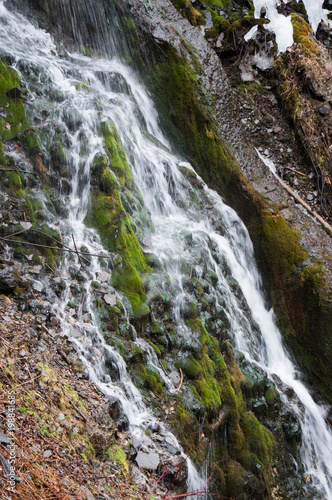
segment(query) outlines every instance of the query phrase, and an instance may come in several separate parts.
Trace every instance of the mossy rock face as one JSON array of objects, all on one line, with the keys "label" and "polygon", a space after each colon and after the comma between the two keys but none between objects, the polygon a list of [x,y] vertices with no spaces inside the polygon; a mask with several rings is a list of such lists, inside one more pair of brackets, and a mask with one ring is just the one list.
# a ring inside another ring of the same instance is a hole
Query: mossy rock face
[{"label": "mossy rock face", "polygon": [[105,147],[107,155],[109,159],[111,169],[115,175],[122,188],[126,186],[127,188],[132,189],[133,187],[133,175],[130,168],[122,145],[115,127],[113,124],[109,124],[105,122],[101,122],[101,131],[105,141]]},{"label": "mossy rock face", "polygon": [[[92,187],[90,206],[85,220],[86,224],[97,229],[105,247],[118,256],[114,261],[114,270],[112,274],[112,284],[126,296],[130,302],[132,315],[137,318],[146,317],[150,310],[146,301],[146,296],[140,274],[148,273],[151,269],[147,264],[139,242],[133,230],[131,218],[123,206],[122,198],[130,198],[129,205],[132,205],[134,197],[129,189],[134,190],[133,177],[123,148],[114,125],[101,121],[100,129],[105,142],[105,154],[96,156],[93,162],[91,183]],[[124,196],[123,190],[127,190]]]}]

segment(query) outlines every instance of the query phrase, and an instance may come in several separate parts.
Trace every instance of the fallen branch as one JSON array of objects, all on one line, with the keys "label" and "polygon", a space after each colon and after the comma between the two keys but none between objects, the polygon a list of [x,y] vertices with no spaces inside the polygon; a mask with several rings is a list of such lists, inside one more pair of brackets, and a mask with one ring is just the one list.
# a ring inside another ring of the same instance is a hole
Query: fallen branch
[{"label": "fallen branch", "polygon": [[309,176],[308,175],[301,172],[291,167],[285,166],[283,166],[284,169],[289,170],[290,170],[301,176],[306,177],[308,178]]},{"label": "fallen branch", "polygon": [[70,403],[73,407],[78,413],[84,421],[87,421],[87,419],[75,405],[70,399],[69,401]]},{"label": "fallen branch", "polygon": [[24,241],[20,240],[12,240],[8,238],[10,237],[0,237],[0,241],[4,241],[8,243],[14,242],[15,243],[19,243],[23,245],[33,246],[36,247],[49,249],[56,250],[73,253],[83,255],[94,257],[104,258],[108,259],[112,258],[113,254],[109,255],[94,254],[87,252],[83,252],[70,249],[51,246],[34,243]]},{"label": "fallen branch", "polygon": [[273,172],[272,173],[277,180],[282,186],[285,190],[289,192],[294,199],[299,203],[313,216],[314,216],[327,231],[330,236],[332,236],[332,226],[327,222],[318,214],[313,210],[311,208],[305,201],[286,184],[278,175]]}]

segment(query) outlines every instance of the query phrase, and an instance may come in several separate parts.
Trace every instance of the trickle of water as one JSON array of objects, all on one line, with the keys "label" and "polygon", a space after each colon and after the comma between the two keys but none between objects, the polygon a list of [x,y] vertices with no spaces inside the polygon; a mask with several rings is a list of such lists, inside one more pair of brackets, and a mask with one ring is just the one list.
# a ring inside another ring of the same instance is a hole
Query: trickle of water
[{"label": "trickle of water", "polygon": [[[284,395],[284,402],[300,420],[302,427],[302,462],[318,491],[328,499],[332,500],[332,437],[324,419],[324,409],[316,405],[304,385],[298,380],[297,371],[284,348],[271,311],[266,309],[261,291],[261,280],[256,269],[252,245],[245,226],[232,209],[197,176],[200,189],[194,189],[184,172],[193,172],[192,167],[172,154],[167,141],[161,132],[153,105],[133,73],[116,58],[90,58],[78,53],[71,53],[65,58],[58,55],[56,46],[47,33],[34,27],[22,16],[9,12],[0,1],[0,55],[8,57],[21,76],[33,100],[35,110],[31,109],[31,115],[47,108],[49,112],[48,120],[53,126],[49,134],[54,134],[54,127],[59,125],[66,140],[65,154],[71,174],[71,188],[67,198],[67,216],[63,218],[48,214],[50,222],[66,237],[71,248],[84,246],[93,254],[105,253],[97,233],[84,224],[90,196],[90,170],[94,158],[104,152],[104,142],[98,131],[101,117],[114,123],[126,152],[148,219],[147,227],[140,228],[147,238],[146,247],[161,263],[172,291],[173,301],[172,317],[177,326],[177,334],[189,343],[195,340],[183,318],[186,307],[194,298],[186,288],[182,264],[187,263],[199,278],[212,271],[215,277],[214,286],[209,286],[209,293],[228,321],[230,333],[237,348],[243,352],[248,360],[260,367],[274,380],[280,380],[279,389],[292,387],[297,397],[290,403]],[[84,278],[84,290],[82,302],[74,318],[67,306],[72,297],[70,287],[66,288],[61,299],[54,303],[54,309],[61,320],[62,331],[75,345],[92,379],[107,397],[120,401],[128,420],[132,435],[143,439],[145,428],[156,420],[144,403],[142,396],[131,380],[124,360],[116,350],[105,342],[97,317],[91,283],[97,281],[103,270],[98,257],[92,257],[89,269],[81,271]],[[137,345],[145,351],[147,361],[159,372],[169,391],[174,391],[174,385],[163,370],[151,347],[132,330]],[[188,490],[199,490],[205,483],[188,461]],[[126,299],[109,284],[104,283],[105,293],[114,294],[125,309]],[[62,277],[69,278],[69,268],[76,261],[66,256],[61,267]],[[32,74],[39,76],[39,95],[28,77]],[[108,361],[118,375],[110,377],[104,368]],[[89,92],[80,91],[80,81],[89,86]],[[49,98],[50,94],[59,96],[55,105]]]}]

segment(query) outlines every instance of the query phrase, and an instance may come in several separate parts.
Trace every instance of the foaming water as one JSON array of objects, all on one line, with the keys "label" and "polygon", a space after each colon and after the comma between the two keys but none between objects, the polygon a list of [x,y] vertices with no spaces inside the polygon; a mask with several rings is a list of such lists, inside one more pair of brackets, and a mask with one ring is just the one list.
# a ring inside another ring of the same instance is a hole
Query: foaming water
[{"label": "foaming water", "polygon": [[[325,409],[316,405],[306,388],[299,379],[299,374],[283,345],[271,311],[266,308],[261,289],[261,279],[256,268],[252,245],[245,226],[234,211],[195,174],[191,166],[172,154],[169,143],[160,130],[153,104],[133,73],[115,57],[111,59],[101,57],[91,58],[74,52],[62,57],[49,34],[32,26],[24,17],[8,11],[0,1],[0,54],[7,57],[20,74],[33,103],[30,113],[32,117],[47,108],[51,136],[59,125],[66,140],[65,155],[71,178],[71,190],[66,196],[67,215],[62,218],[49,213],[49,219],[65,238],[69,248],[84,246],[92,254],[108,256],[96,232],[84,224],[90,197],[90,175],[94,158],[104,153],[104,142],[99,130],[100,119],[114,123],[128,158],[147,218],[147,225],[140,228],[146,239],[145,248],[157,257],[166,273],[173,295],[172,318],[177,327],[177,334],[188,341],[193,337],[184,319],[185,306],[195,298],[185,287],[184,262],[201,278],[212,272],[218,277],[209,291],[219,310],[227,317],[229,334],[237,348],[244,353],[248,361],[263,369],[278,386],[285,404],[300,420],[302,428],[302,463],[322,498],[332,499],[332,437],[324,419]],[[60,300],[54,297],[54,310],[61,319],[62,331],[75,345],[92,381],[96,383],[106,397],[120,401],[128,420],[132,435],[146,441],[145,429],[157,421],[129,376],[125,362],[117,350],[106,343],[96,315],[93,285],[104,271],[99,259],[92,256],[89,268],[81,271],[84,278],[84,292],[82,301],[74,316],[67,306],[73,295],[68,285]],[[138,336],[128,319],[128,328],[136,345],[145,352],[147,362],[158,370],[167,390],[174,391],[174,385],[163,369],[150,345]],[[189,460],[188,490],[198,490],[203,487],[204,481]],[[126,311],[126,299],[108,283],[103,283],[103,291],[114,296]],[[65,257],[60,272],[64,280],[69,280],[72,257]],[[295,395],[291,403],[282,391],[291,387]],[[116,375],[110,376],[105,367],[108,362],[115,366]],[[30,74],[37,75],[39,92],[35,92],[36,83]],[[156,445],[150,439],[149,445],[152,449]],[[195,180],[196,188],[190,181],[192,175]],[[57,95],[54,101],[48,95]]]}]

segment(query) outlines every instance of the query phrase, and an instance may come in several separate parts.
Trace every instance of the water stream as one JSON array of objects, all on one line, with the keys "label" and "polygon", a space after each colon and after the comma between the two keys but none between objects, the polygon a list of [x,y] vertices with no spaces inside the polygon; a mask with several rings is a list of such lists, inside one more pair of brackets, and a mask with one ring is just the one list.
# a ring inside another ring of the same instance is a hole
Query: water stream
[{"label": "water stream", "polygon": [[[83,246],[93,254],[107,254],[96,232],[84,224],[90,197],[90,169],[95,157],[104,151],[103,139],[98,132],[101,117],[114,123],[126,152],[148,224],[139,228],[144,238],[145,249],[159,260],[167,274],[167,282],[173,297],[172,317],[177,326],[177,333],[187,343],[192,335],[184,319],[184,311],[194,298],[187,286],[182,264],[188,264],[199,279],[205,280],[212,271],[216,277],[214,287],[208,286],[217,308],[227,319],[229,335],[235,347],[244,354],[248,361],[263,369],[279,388],[284,403],[300,420],[302,428],[302,445],[301,458],[305,470],[317,489],[317,498],[332,499],[332,436],[324,418],[325,410],[317,405],[301,381],[301,375],[282,344],[281,336],[274,323],[273,312],[266,308],[262,291],[262,283],[255,264],[252,244],[245,226],[234,211],[197,176],[197,189],[187,180],[192,167],[171,152],[169,143],[160,130],[153,104],[134,73],[115,57],[88,57],[74,50],[63,57],[49,34],[33,25],[20,14],[9,12],[1,0],[0,5],[0,56],[6,57],[16,69],[29,93],[30,115],[34,117],[47,110],[51,136],[60,127],[64,142],[71,182],[70,192],[66,194],[66,216],[62,218],[50,213],[45,202],[44,207],[50,222],[64,236],[66,244],[74,249],[73,235],[78,248]],[[53,307],[61,322],[62,331],[75,345],[92,381],[96,383],[107,398],[119,400],[128,419],[131,435],[154,447],[143,431],[157,421],[128,374],[125,362],[117,350],[106,343],[96,313],[93,283],[98,282],[106,264],[96,257],[92,257],[90,266],[81,270],[84,286],[83,298],[75,311],[67,306],[73,295],[69,285]],[[136,345],[145,351],[148,362],[158,371],[170,393],[175,389],[172,381],[164,372],[155,353],[144,339],[140,338],[128,319],[128,328]],[[70,283],[70,268],[80,263],[71,256],[66,256],[60,270],[63,279]],[[190,463],[188,489],[197,489],[205,482]],[[126,299],[110,285],[109,280],[101,284],[104,293],[113,295],[127,309]],[[104,367],[107,362],[113,364],[117,375],[112,378]],[[284,392],[288,388],[293,388],[294,396],[290,402]],[[88,85],[89,91],[79,86],[80,81]],[[75,116],[75,127],[71,126],[70,116]],[[179,446],[170,432],[165,432]]]}]

